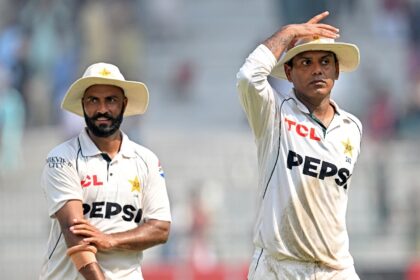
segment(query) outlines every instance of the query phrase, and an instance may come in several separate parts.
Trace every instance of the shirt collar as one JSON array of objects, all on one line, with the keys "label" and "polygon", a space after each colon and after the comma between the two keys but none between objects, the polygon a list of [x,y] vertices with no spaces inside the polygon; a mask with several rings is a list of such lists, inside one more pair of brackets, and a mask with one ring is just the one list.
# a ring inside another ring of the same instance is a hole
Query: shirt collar
[{"label": "shirt collar", "polygon": [[[310,114],[310,113],[307,107],[297,98],[293,88],[289,91],[288,96],[290,98],[294,98],[292,99],[295,100],[298,109],[304,113]],[[330,98],[330,103],[333,107],[337,115],[341,115],[341,110],[339,107],[336,102],[331,99]]]},{"label": "shirt collar", "polygon": [[[102,153],[95,144],[89,136],[87,132],[87,128],[85,128],[80,133],[78,138],[80,143],[81,151],[83,156],[96,156],[101,154]],[[125,157],[135,157],[135,152],[134,147],[132,142],[129,138],[125,133],[121,131],[122,135],[122,141],[119,153],[120,154]]]}]

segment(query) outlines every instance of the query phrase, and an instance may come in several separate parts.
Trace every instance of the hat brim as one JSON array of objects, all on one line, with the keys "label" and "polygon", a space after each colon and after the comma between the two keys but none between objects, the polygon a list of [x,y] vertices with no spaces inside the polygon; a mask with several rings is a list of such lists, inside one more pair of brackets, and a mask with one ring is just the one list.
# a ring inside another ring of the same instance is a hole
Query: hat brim
[{"label": "hat brim", "polygon": [[96,77],[86,77],[78,80],[72,84],[63,99],[61,106],[64,109],[83,117],[84,115],[81,101],[87,88],[93,85],[111,85],[119,87],[123,89],[124,93],[128,100],[126,109],[123,116],[128,116],[142,114],[147,110],[149,98],[149,94],[146,85],[140,82],[130,81],[124,81],[120,80]]},{"label": "hat brim", "polygon": [[307,43],[295,47],[289,50],[279,61],[273,69],[270,75],[282,79],[287,79],[286,73],[284,71],[284,64],[298,54],[303,52],[310,51],[327,51],[335,53],[337,57],[339,64],[340,72],[349,72],[354,71],[358,67],[360,60],[360,55],[359,50],[357,46],[353,44],[343,43]]}]

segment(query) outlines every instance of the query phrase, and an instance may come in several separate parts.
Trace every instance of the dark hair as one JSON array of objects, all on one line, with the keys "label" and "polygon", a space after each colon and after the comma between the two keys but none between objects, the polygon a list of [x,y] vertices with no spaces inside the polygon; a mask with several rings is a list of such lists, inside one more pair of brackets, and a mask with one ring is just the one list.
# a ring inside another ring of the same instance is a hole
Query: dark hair
[{"label": "dark hair", "polygon": [[[284,63],[285,64],[289,66],[289,67],[293,67],[293,60],[295,56],[291,58],[291,59]],[[338,59],[335,53],[331,51],[327,51],[331,53],[332,53],[334,58],[335,62],[338,62]]]}]

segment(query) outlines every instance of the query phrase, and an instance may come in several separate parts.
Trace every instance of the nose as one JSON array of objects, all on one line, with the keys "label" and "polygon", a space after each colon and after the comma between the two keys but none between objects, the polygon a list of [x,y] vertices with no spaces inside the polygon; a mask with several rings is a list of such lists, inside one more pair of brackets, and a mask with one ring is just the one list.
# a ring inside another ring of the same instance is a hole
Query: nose
[{"label": "nose", "polygon": [[97,108],[96,108],[98,113],[104,113],[108,112],[108,107],[106,103],[107,102],[101,101],[97,103]]},{"label": "nose", "polygon": [[313,63],[312,74],[313,75],[318,75],[322,74],[322,67],[320,63]]}]

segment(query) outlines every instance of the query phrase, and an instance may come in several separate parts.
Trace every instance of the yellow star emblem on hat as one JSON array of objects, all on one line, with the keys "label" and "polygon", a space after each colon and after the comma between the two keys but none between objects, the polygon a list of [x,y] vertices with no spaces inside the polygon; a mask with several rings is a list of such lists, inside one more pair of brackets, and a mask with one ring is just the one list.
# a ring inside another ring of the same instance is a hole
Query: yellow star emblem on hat
[{"label": "yellow star emblem on hat", "polygon": [[129,180],[130,184],[132,185],[131,192],[137,191],[140,192],[140,183],[137,176],[133,179],[135,180]]},{"label": "yellow star emblem on hat", "polygon": [[346,155],[350,155],[348,156],[352,157],[353,146],[352,146],[349,138],[348,137],[346,141],[342,141],[342,143],[344,147],[344,154]]},{"label": "yellow star emblem on hat", "polygon": [[105,68],[103,68],[99,73],[100,75],[105,77],[111,74],[112,73]]}]

